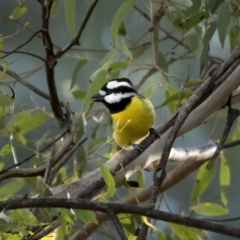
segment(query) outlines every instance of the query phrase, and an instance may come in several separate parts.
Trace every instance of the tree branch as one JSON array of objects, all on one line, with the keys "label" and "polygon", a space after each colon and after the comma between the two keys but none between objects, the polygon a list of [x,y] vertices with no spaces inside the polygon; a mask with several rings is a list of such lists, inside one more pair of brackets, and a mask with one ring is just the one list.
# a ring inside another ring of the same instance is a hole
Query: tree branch
[{"label": "tree branch", "polygon": [[[8,69],[5,72],[5,73],[13,78],[18,82],[22,84],[24,86],[29,89],[33,92],[47,100],[50,100],[50,96],[44,92],[37,88],[31,84],[27,82],[19,76],[19,75],[12,71]],[[0,65],[0,71],[2,71],[3,73],[4,69],[3,66]]]},{"label": "tree branch", "polygon": [[39,30],[37,31],[25,42],[17,47],[11,51],[7,53],[1,57],[0,58],[1,59],[5,58],[13,53],[17,52],[16,51],[24,46],[30,42],[31,42],[32,39],[38,34],[42,32],[42,30]]},{"label": "tree branch", "polygon": [[179,215],[166,212],[158,210],[149,209],[149,208],[130,205],[126,205],[115,203],[104,203],[96,201],[92,201],[81,199],[51,199],[45,198],[31,199],[27,198],[23,199],[13,199],[2,202],[0,202],[0,211],[4,211],[16,209],[29,208],[37,207],[40,208],[46,208],[50,207],[59,208],[85,209],[89,210],[105,212],[108,213],[110,209],[116,213],[129,213],[148,217],[159,220],[176,223],[182,225],[198,228],[218,233],[229,236],[240,237],[240,229],[233,228],[225,226],[221,224],[211,223],[208,221],[204,221],[192,218],[179,216]]},{"label": "tree branch", "polygon": [[7,168],[0,171],[0,175],[15,167],[19,166],[24,163],[28,161],[37,154],[41,153],[43,152],[54,144],[60,139],[67,133],[67,131],[66,129],[63,133],[52,142],[46,146],[36,153],[35,153],[31,155],[25,159],[19,162],[18,163],[11,166]]},{"label": "tree branch", "polygon": [[49,0],[45,1],[39,0],[40,3],[42,7],[42,38],[43,44],[45,48],[46,56],[45,64],[46,76],[50,97],[50,104],[54,115],[57,120],[62,127],[68,128],[68,124],[64,116],[59,99],[55,83],[55,77],[54,68],[57,63],[54,52],[53,45],[49,32],[49,21],[53,0]]},{"label": "tree branch", "polygon": [[122,226],[117,216],[116,217],[116,213],[111,210],[110,211],[109,209],[108,214],[112,221],[119,235],[121,240],[127,240],[127,238],[125,234]]},{"label": "tree branch", "polygon": [[[44,62],[45,62],[45,59],[35,54],[24,51],[16,51],[13,53],[23,54],[31,56],[36,58]],[[5,53],[6,54],[11,53],[9,52],[0,50],[1,53]]]},{"label": "tree branch", "polygon": [[233,124],[238,117],[239,117],[240,113],[240,111],[237,109],[232,109],[231,105],[230,107],[229,105],[228,111],[227,122],[221,138],[216,150],[214,154],[210,160],[207,166],[205,167],[208,169],[210,169],[214,163],[220,152],[223,148],[225,141],[226,141],[231,129]]}]

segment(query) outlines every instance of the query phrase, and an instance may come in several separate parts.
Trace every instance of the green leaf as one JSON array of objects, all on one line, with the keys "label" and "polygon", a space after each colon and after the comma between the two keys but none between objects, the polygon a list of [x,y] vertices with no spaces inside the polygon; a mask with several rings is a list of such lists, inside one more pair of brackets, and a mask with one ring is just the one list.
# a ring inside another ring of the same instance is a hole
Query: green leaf
[{"label": "green leaf", "polygon": [[[168,89],[166,89],[165,93],[165,97],[166,99],[170,98],[170,97],[175,95],[179,93],[177,89],[173,86],[170,84],[168,84]],[[176,103],[173,102],[173,101],[169,101],[167,105],[169,110],[171,114],[174,114],[176,110]],[[162,106],[164,104],[163,102]]]},{"label": "green leaf", "polygon": [[186,82],[185,87],[185,88],[189,88],[196,85],[199,85],[203,83],[203,80],[201,79],[190,79]]},{"label": "green leaf", "polygon": [[[0,38],[0,50],[1,52],[3,50],[4,46],[4,39],[2,38]],[[2,54],[0,51],[0,57]]]},{"label": "green leaf", "polygon": [[34,114],[31,115],[31,110],[27,111],[24,111],[17,114],[10,119],[5,128],[3,134],[7,135],[9,131],[13,136],[14,140],[16,140],[20,142],[24,145],[27,143],[25,137],[24,139],[24,134],[34,129],[35,129],[42,124],[43,124],[48,117],[48,115],[42,112]]},{"label": "green leaf", "polygon": [[165,57],[162,53],[162,52],[158,50],[154,53],[156,54],[155,57],[156,63],[159,68],[163,71],[162,73],[165,77],[166,79],[167,77],[168,76],[164,73],[168,73],[168,63]]},{"label": "green leaf", "polygon": [[44,221],[46,221],[50,223],[52,222],[51,216],[51,212],[49,208],[39,208],[40,214],[44,217]]},{"label": "green leaf", "polygon": [[48,117],[48,116],[46,113],[42,112],[34,114],[31,114],[31,111],[25,111],[21,112],[12,117],[7,124],[6,127],[9,131],[13,133],[17,133],[21,132],[23,134],[28,132],[38,127],[44,123]]},{"label": "green leaf", "polygon": [[84,100],[83,107],[83,112],[86,112],[92,102],[91,97],[98,92],[106,81],[109,80],[108,67],[108,65],[104,65],[104,66],[96,71],[90,78],[93,81],[89,88],[86,96]]},{"label": "green leaf", "polygon": [[150,99],[154,90],[156,89],[156,86],[152,85],[153,86],[150,86],[144,89],[144,92],[142,94],[145,98]]},{"label": "green leaf", "polygon": [[133,240],[135,239],[134,234],[135,230],[135,226],[133,216],[130,214],[120,213],[122,214],[118,214],[117,216],[120,221],[120,223],[121,223],[125,233],[128,240]]},{"label": "green leaf", "polygon": [[231,16],[229,4],[227,1],[224,1],[221,5],[219,9],[218,18],[218,33],[220,42],[222,46],[223,49],[224,45],[224,44],[227,32],[228,25],[230,21],[230,16]]},{"label": "green leaf", "polygon": [[230,184],[230,170],[226,160],[224,156],[222,155],[221,154],[220,171],[220,179],[221,197],[221,201],[224,206],[226,206],[228,202],[228,192]]},{"label": "green leaf", "polygon": [[130,50],[128,48],[123,40],[117,40],[116,47],[117,45],[117,47],[124,56],[130,59],[132,59],[132,54]]},{"label": "green leaf", "polygon": [[210,0],[212,1],[207,0],[206,2],[205,0],[205,5],[206,9],[211,11],[213,14],[225,0]]},{"label": "green leaf", "polygon": [[144,187],[144,175],[142,171],[139,171],[135,173],[137,178],[137,181],[139,185],[139,189],[140,188]]},{"label": "green leaf", "polygon": [[8,65],[9,66],[8,62],[3,59],[2,60],[1,58],[0,63],[3,67],[3,71],[2,71],[0,76],[1,78],[8,69]]},{"label": "green leaf", "polygon": [[141,46],[142,47],[139,47],[135,49],[131,50],[132,54],[132,58],[135,59],[139,58],[145,51],[147,49],[145,48]]},{"label": "green leaf", "polygon": [[19,209],[17,210],[18,212],[24,220],[24,224],[30,226],[39,226],[39,222],[36,217],[32,214],[30,210],[26,209]]},{"label": "green leaf", "polygon": [[187,30],[193,27],[209,17],[209,13],[205,11],[200,11],[202,12],[198,12],[188,17],[187,19],[183,20],[182,20],[178,18],[172,23],[178,27],[179,27],[183,30]]},{"label": "green leaf", "polygon": [[81,146],[77,149],[76,154],[76,160],[74,162],[74,169],[76,174],[78,178],[80,178],[85,170],[85,166],[87,161],[87,153],[86,149],[82,146]]},{"label": "green leaf", "polygon": [[231,52],[237,47],[239,40],[239,34],[240,30],[239,27],[233,27],[232,29],[231,27],[230,34],[230,42]]},{"label": "green leaf", "polygon": [[126,36],[127,32],[126,34],[126,28],[124,23],[122,21],[118,30],[118,35],[122,36]]},{"label": "green leaf", "polygon": [[116,68],[110,71],[110,79],[117,79],[119,77],[121,70],[121,68]]},{"label": "green leaf", "polygon": [[8,144],[5,144],[0,151],[0,156],[4,157],[5,156],[11,153],[11,146],[8,142]]},{"label": "green leaf", "polygon": [[91,139],[89,142],[89,149],[91,149],[96,146],[100,144],[101,143],[105,142],[106,140],[106,138],[93,138],[95,139]]},{"label": "green leaf", "polygon": [[58,215],[60,222],[64,225],[68,225],[73,223],[72,217],[72,213],[68,210],[66,209],[58,208],[57,211],[58,211]]},{"label": "green leaf", "polygon": [[51,189],[46,183],[45,183],[41,181],[42,182],[38,182],[38,188],[40,189],[39,193],[40,197],[44,197],[45,198],[50,196],[51,194],[52,196]]},{"label": "green leaf", "polygon": [[115,59],[119,52],[117,49],[111,49],[111,50],[107,52],[107,53],[103,58],[100,63],[100,65],[101,67],[107,63],[112,63]]},{"label": "green leaf", "polygon": [[73,95],[75,100],[84,100],[87,94],[87,92],[85,91],[78,90],[74,90],[73,92],[72,90],[72,95]]},{"label": "green leaf", "polygon": [[88,210],[76,209],[73,210],[72,208],[72,210],[78,219],[82,221],[84,223],[92,222],[93,223],[98,224],[98,222],[95,216],[92,211]]},{"label": "green leaf", "polygon": [[82,137],[84,133],[84,126],[83,117],[81,114],[75,121],[74,125],[75,129],[75,141],[79,141]]},{"label": "green leaf", "polygon": [[51,10],[51,16],[52,18],[56,17],[57,12],[59,5],[59,1],[61,0],[54,0],[53,3]]},{"label": "green leaf", "polygon": [[11,228],[12,232],[14,230],[20,230],[20,233],[23,234],[25,233],[26,235],[26,229],[23,229],[23,227],[18,227],[20,226],[24,224],[25,224],[25,220],[22,216],[20,212],[18,210],[14,210],[12,211],[4,213],[7,215],[7,216],[11,218]]},{"label": "green leaf", "polygon": [[200,40],[198,35],[195,30],[196,29],[193,29],[191,30],[186,34],[184,38],[186,43],[194,55],[197,60],[200,61],[201,52],[202,48]]},{"label": "green leaf", "polygon": [[11,19],[15,19],[19,18],[25,14],[27,10],[27,7],[25,6],[19,6],[15,8],[12,13],[10,17]]},{"label": "green leaf", "polygon": [[129,63],[126,61],[119,61],[112,63],[109,65],[109,69],[112,71],[113,70],[120,69],[128,67]]},{"label": "green leaf", "polygon": [[160,24],[157,24],[154,29],[153,34],[152,32],[153,44],[153,52],[155,64],[162,70],[162,74],[165,78],[167,81],[168,77],[167,74],[164,73],[168,73],[168,63],[165,57],[161,51],[159,50],[158,43],[159,39],[158,38],[158,25]]},{"label": "green leaf", "polygon": [[177,103],[179,102],[180,104],[183,99],[187,99],[195,92],[193,91],[186,91],[184,92],[177,92],[177,93],[172,95],[169,97],[167,97],[163,104],[160,106],[164,106],[167,105],[172,102],[175,102],[174,106],[176,106],[176,102]]},{"label": "green leaf", "polygon": [[14,233],[10,232],[12,233],[8,233],[4,232],[2,235],[2,239],[0,240],[17,240],[22,239],[22,235],[23,237],[22,232],[21,230],[21,233],[15,233],[17,232]]},{"label": "green leaf", "polygon": [[115,15],[114,16],[113,20],[111,24],[110,34],[113,45],[114,45],[116,44],[116,40],[118,32],[123,20],[133,7],[136,1],[137,0],[128,0],[124,2],[117,11]]},{"label": "green leaf", "polygon": [[200,166],[202,167],[200,167],[197,175],[196,178],[193,190],[192,191],[191,198],[190,198],[192,203],[193,202],[197,200],[197,199],[204,191],[209,185],[211,181],[214,174],[214,168],[213,166],[210,170],[206,169],[208,162],[205,162],[205,163]]},{"label": "green leaf", "polygon": [[7,106],[11,105],[14,101],[11,97],[7,96],[0,95],[0,106]]},{"label": "green leaf", "polygon": [[9,227],[9,226],[8,222],[1,218],[0,219],[0,233],[2,233],[6,231]]},{"label": "green leaf", "polygon": [[209,44],[210,41],[217,27],[217,22],[215,21],[216,22],[212,22],[207,29],[203,38],[203,46],[202,53],[200,59],[200,73],[202,72],[207,65],[208,61]]},{"label": "green leaf", "polygon": [[78,75],[78,73],[80,70],[88,61],[87,59],[81,59],[75,66],[74,70],[73,71],[71,85],[69,90],[70,90],[75,86],[77,77]]},{"label": "green leaf", "polygon": [[75,36],[75,0],[64,0],[65,17],[66,22],[67,26],[69,32],[71,37],[74,38]]},{"label": "green leaf", "polygon": [[228,209],[223,207],[220,205],[215,204],[207,202],[206,203],[202,203],[192,206],[191,209],[192,210],[199,214],[209,216],[219,216],[228,214]]},{"label": "green leaf", "polygon": [[106,201],[114,195],[115,191],[115,182],[113,177],[109,171],[106,167],[105,165],[100,162],[97,162],[98,165],[102,174],[104,180],[107,186],[107,192],[102,195],[101,194],[100,200],[105,201]]},{"label": "green leaf", "polygon": [[5,164],[1,162],[0,163],[0,170],[2,170],[2,168],[3,168]]},{"label": "green leaf", "polygon": [[199,12],[201,7],[202,3],[203,2],[199,1],[192,0],[192,5],[188,8],[186,10],[184,15],[187,17],[194,14],[194,13]]},{"label": "green leaf", "polygon": [[164,232],[159,230],[155,233],[157,234],[157,239],[160,240],[171,240],[171,238]]},{"label": "green leaf", "polygon": [[24,185],[24,181],[20,179],[16,180],[12,180],[9,182],[0,187],[0,198],[1,200],[5,200],[9,198],[9,197],[13,197],[15,193],[19,191]]},{"label": "green leaf", "polygon": [[198,236],[192,229],[192,228],[181,225],[180,225],[173,223],[167,223],[168,227],[169,226],[173,233],[177,235],[180,239],[189,240],[199,240]]}]

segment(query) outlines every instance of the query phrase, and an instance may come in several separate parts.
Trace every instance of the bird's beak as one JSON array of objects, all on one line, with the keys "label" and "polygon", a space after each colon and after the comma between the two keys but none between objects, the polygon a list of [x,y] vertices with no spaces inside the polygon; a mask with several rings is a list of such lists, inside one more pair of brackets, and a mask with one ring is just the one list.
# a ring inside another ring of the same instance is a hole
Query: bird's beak
[{"label": "bird's beak", "polygon": [[94,94],[91,98],[92,101],[98,102],[102,102],[104,100],[104,96],[103,96],[98,93]]}]

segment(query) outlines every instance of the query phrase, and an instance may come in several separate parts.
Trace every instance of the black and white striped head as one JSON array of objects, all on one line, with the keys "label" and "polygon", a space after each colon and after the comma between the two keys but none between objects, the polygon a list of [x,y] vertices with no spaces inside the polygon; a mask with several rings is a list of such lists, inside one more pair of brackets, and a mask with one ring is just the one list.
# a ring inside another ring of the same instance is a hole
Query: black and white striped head
[{"label": "black and white striped head", "polygon": [[133,96],[137,95],[137,92],[134,87],[132,83],[129,79],[125,78],[120,78],[122,79],[113,79],[106,83],[97,94],[93,95],[91,99],[96,102],[101,102],[109,109],[110,113],[116,113],[121,111],[125,109],[128,104],[130,104],[131,100]]}]

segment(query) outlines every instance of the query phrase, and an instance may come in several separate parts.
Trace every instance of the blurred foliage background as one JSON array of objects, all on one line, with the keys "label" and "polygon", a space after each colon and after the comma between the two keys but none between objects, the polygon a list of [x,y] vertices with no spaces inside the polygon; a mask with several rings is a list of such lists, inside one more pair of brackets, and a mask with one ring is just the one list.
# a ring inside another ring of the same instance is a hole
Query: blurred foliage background
[{"label": "blurred foliage background", "polygon": [[[108,80],[118,77],[129,77],[137,87],[139,92],[152,100],[156,110],[156,126],[167,120],[191,95],[199,84],[207,77],[209,72],[226,58],[237,45],[239,41],[239,1],[202,0],[148,1],[143,0],[131,1],[119,1],[103,0],[98,3],[80,39],[80,46],[75,46],[60,58],[55,68],[55,78],[60,101],[68,102],[75,113],[76,138],[80,139],[83,134],[89,139],[82,145],[65,167],[61,169],[51,187],[71,181],[98,167],[96,160],[104,163],[116,150],[114,143],[110,141],[111,129],[109,115],[102,105],[92,103],[89,98]],[[37,153],[42,147],[51,142],[62,132],[52,114],[49,102],[20,84],[3,72],[0,76],[0,90],[3,97],[11,91],[5,84],[12,87],[15,93],[15,101],[0,104],[0,168],[3,169],[25,158],[33,153]],[[45,58],[45,52],[40,33],[18,51],[6,57],[4,55],[26,41],[37,31],[41,29],[41,5],[36,1],[23,0],[13,1],[0,0],[0,48],[2,52],[0,62],[3,67],[16,73],[24,79],[47,94],[48,92],[44,62],[35,56],[28,55],[29,53]],[[56,51],[69,43],[76,34],[92,1],[59,0],[54,2],[52,10],[49,30]],[[225,121],[226,113],[224,108],[200,126],[174,142],[176,147],[194,147],[205,143],[210,140],[215,141],[221,136]],[[160,209],[186,215],[193,214],[191,207],[194,203],[190,201],[196,177],[196,172],[165,192]],[[227,202],[225,206],[229,212],[223,218],[240,216],[238,204],[240,200],[239,187],[239,147],[225,151],[221,157],[225,159],[229,171],[227,191]],[[39,193],[42,181],[40,177],[16,178],[5,180],[0,183],[0,196],[2,201],[12,196],[28,194],[33,195]],[[221,205],[220,167],[217,161],[212,177],[207,178],[206,189],[198,198],[198,203],[211,202]],[[51,152],[47,151],[37,155],[20,167],[30,167],[39,166],[48,161]],[[156,225],[174,239],[181,239],[171,226],[161,222]],[[151,19],[162,4],[165,8],[165,14],[157,25],[152,26]],[[124,15],[119,29],[116,27],[119,10],[124,3],[129,3],[122,11]],[[230,140],[239,139],[239,128],[236,123]],[[97,240],[102,232],[106,232],[110,226],[106,224],[92,237]],[[145,184],[152,182],[152,172],[143,173]],[[119,189],[112,200],[117,199],[127,193],[127,189]],[[223,236],[209,233],[209,239],[227,239]],[[168,166],[168,172],[177,166],[171,162]],[[239,220],[229,223],[238,228]],[[153,233],[149,239],[154,239],[158,237]]]}]

